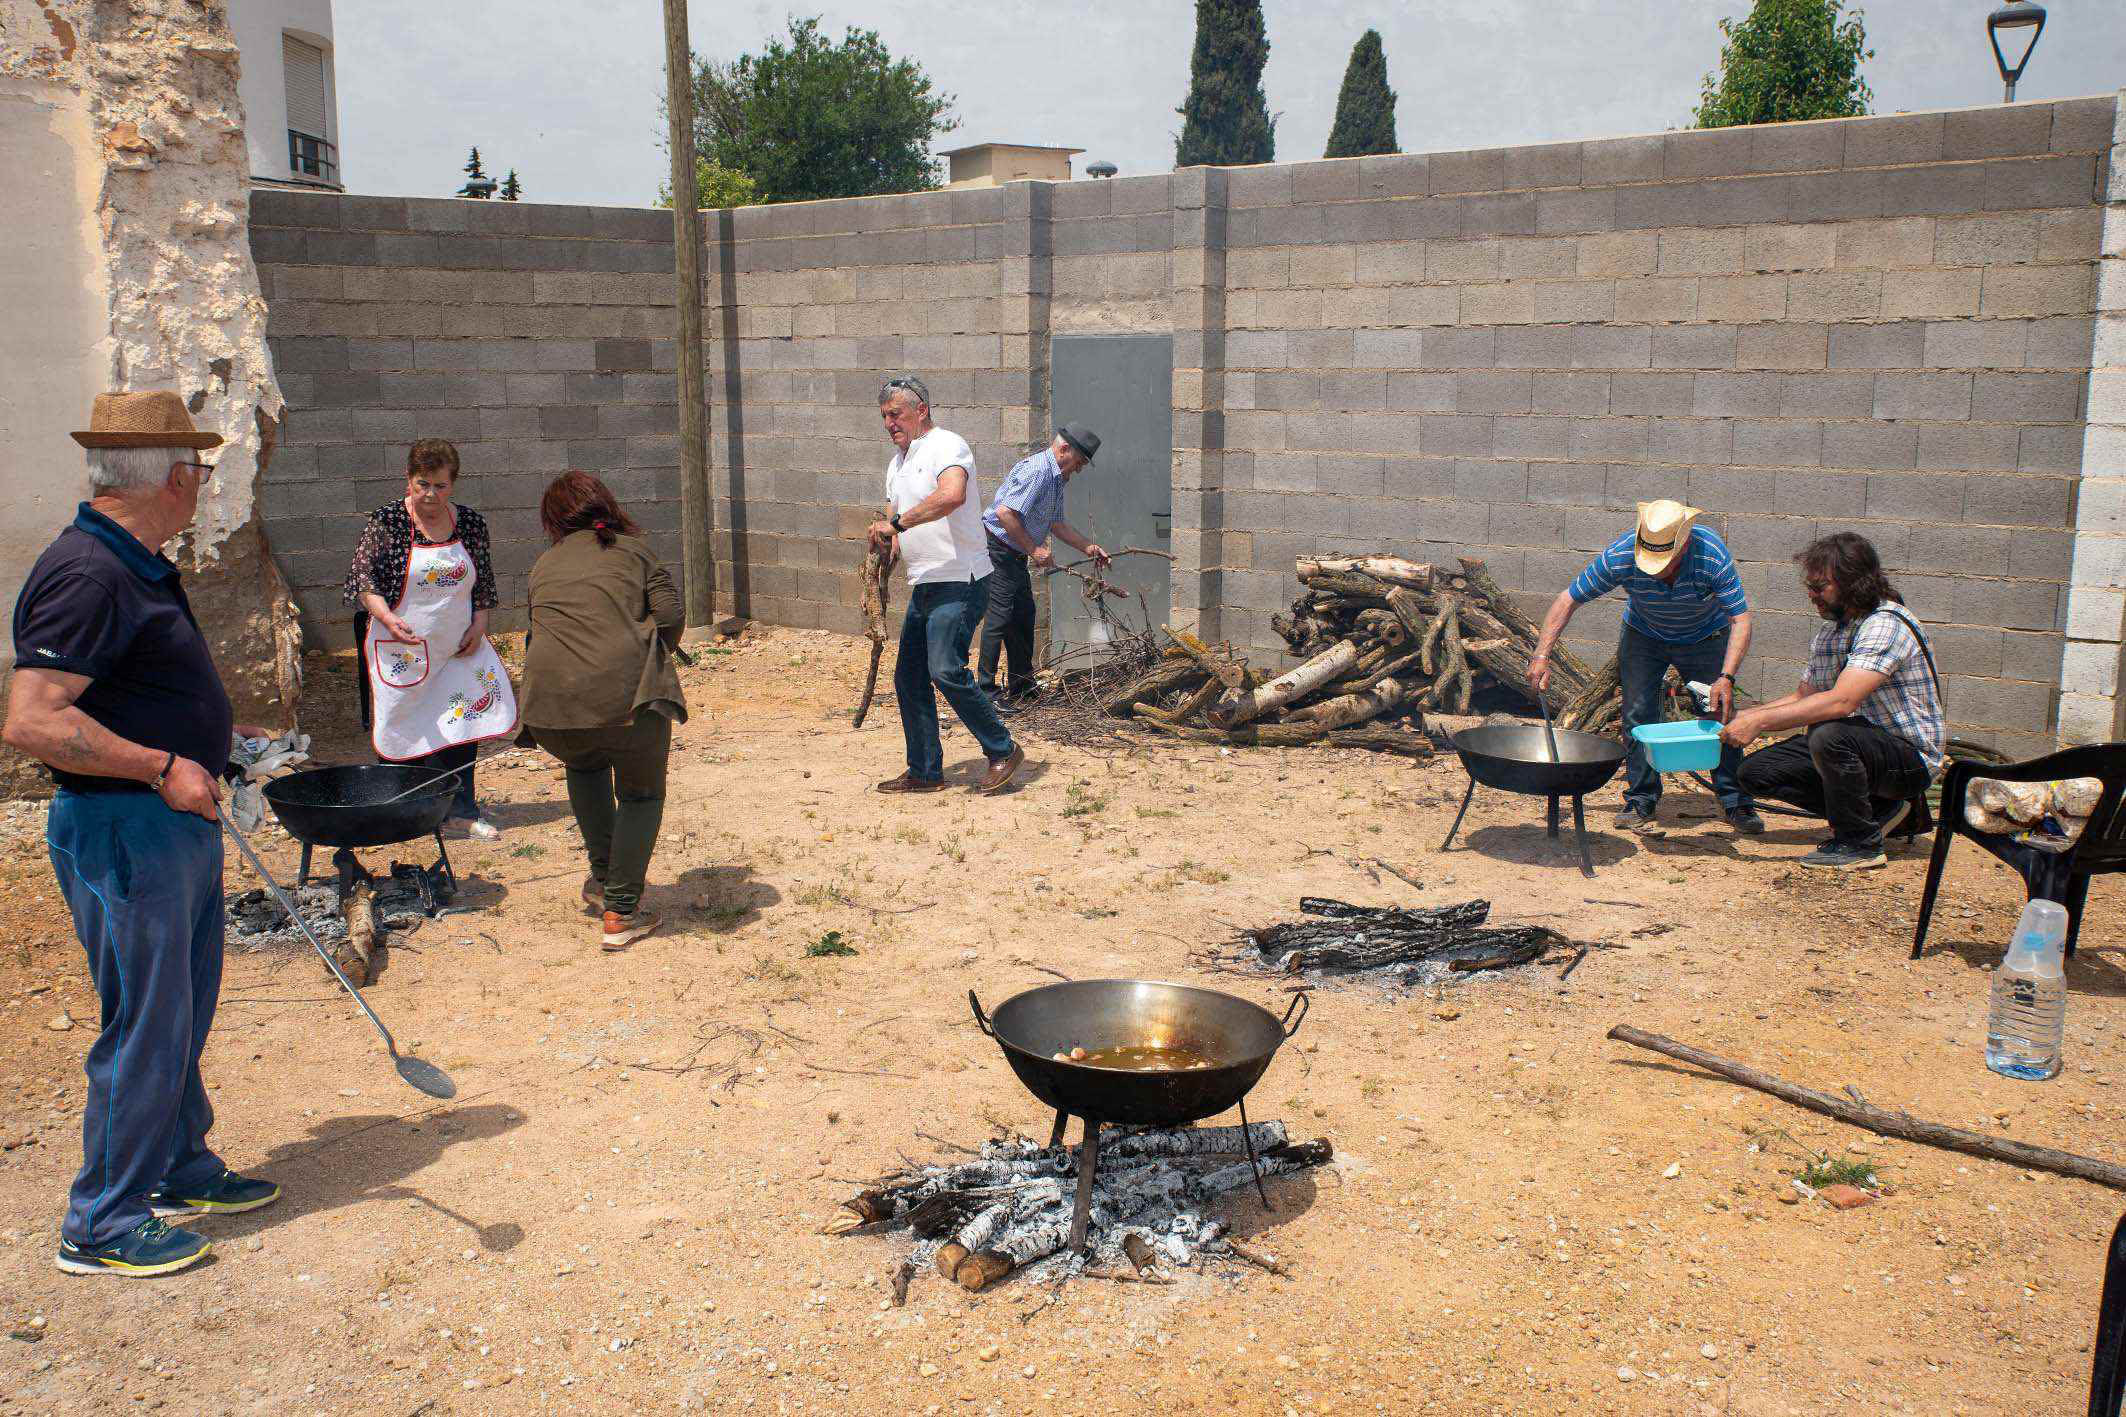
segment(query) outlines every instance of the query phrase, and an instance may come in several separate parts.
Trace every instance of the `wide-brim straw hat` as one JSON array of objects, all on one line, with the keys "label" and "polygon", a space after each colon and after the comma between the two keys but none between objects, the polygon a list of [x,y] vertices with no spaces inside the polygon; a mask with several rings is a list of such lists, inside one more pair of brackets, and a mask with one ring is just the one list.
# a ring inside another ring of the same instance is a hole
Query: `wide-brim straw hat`
[{"label": "wide-brim straw hat", "polygon": [[77,443],[88,448],[134,448],[185,447],[200,450],[217,447],[224,441],[221,435],[197,430],[182,399],[172,391],[97,394],[93,401],[90,429],[70,434]]},{"label": "wide-brim straw hat", "polygon": [[1640,571],[1652,576],[1659,576],[1668,570],[1687,549],[1693,524],[1702,514],[1701,510],[1669,499],[1638,503],[1635,560]]}]

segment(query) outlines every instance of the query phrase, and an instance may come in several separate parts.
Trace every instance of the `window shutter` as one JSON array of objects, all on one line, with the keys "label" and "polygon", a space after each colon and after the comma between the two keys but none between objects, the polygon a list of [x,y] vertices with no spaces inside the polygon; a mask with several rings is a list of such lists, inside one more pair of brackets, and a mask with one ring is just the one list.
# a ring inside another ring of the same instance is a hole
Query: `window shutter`
[{"label": "window shutter", "polygon": [[329,138],[326,119],[325,56],[321,49],[291,36],[283,35],[284,69],[289,129],[321,140]]}]

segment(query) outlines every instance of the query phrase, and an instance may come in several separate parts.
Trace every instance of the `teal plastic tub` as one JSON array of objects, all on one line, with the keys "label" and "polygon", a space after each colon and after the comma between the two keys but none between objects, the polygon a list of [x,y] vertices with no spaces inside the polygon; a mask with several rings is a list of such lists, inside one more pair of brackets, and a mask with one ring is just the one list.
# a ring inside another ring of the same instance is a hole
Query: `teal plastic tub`
[{"label": "teal plastic tub", "polygon": [[1710,719],[1642,725],[1632,729],[1632,735],[1646,746],[1652,767],[1658,772],[1669,773],[1706,770],[1717,766],[1721,753],[1720,724]]}]

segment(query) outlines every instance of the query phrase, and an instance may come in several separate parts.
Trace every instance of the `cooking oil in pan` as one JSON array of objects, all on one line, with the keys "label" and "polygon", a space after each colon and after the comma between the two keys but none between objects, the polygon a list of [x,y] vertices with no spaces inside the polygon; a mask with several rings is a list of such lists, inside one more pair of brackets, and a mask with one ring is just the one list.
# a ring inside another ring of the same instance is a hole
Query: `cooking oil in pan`
[{"label": "cooking oil in pan", "polygon": [[1094,1049],[1075,1048],[1052,1055],[1056,1060],[1074,1062],[1086,1066],[1138,1072],[1178,1071],[1207,1069],[1216,1066],[1215,1060],[1206,1054],[1181,1046],[1125,1045]]}]

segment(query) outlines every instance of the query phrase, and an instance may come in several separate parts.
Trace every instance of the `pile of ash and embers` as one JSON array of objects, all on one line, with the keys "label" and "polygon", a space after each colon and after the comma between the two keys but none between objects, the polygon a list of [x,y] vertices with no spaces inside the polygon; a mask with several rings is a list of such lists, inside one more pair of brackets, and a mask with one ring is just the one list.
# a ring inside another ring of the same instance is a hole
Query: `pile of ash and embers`
[{"label": "pile of ash and embers", "polygon": [[1284,1265],[1231,1238],[1224,1220],[1211,1213],[1220,1199],[1253,1181],[1245,1144],[1252,1139],[1264,1178],[1311,1170],[1334,1159],[1329,1140],[1292,1143],[1282,1122],[1235,1125],[1124,1132],[1101,1138],[1085,1251],[1069,1250],[1080,1148],[1010,1137],[985,1143],[975,1159],[949,1164],[918,1165],[881,1179],[842,1205],[824,1231],[853,1237],[908,1230],[917,1242],[894,1276],[893,1300],[903,1303],[909,1280],[925,1262],[967,1290],[979,1291],[1012,1274],[1059,1283],[1077,1276],[1153,1284],[1172,1283],[1173,1272],[1230,1260],[1284,1274]]},{"label": "pile of ash and embers", "polygon": [[[424,922],[447,913],[456,886],[445,868],[392,862],[389,876],[372,875],[358,865],[340,872],[335,882],[301,885],[289,893],[310,932],[357,985],[370,983],[379,971],[386,946],[417,931]],[[228,894],[225,903],[227,944],[248,951],[308,951],[309,945],[274,895],[262,887]]]},{"label": "pile of ash and embers", "polygon": [[1538,925],[1489,926],[1490,902],[1480,899],[1422,909],[1360,906],[1332,899],[1309,897],[1298,902],[1304,919],[1251,929],[1196,955],[1197,964],[1216,971],[1257,974],[1351,976],[1410,989],[1435,985],[1448,976],[1527,965],[1560,950],[1569,954],[1559,978],[1569,975],[1595,945],[1573,940],[1550,927]]}]

